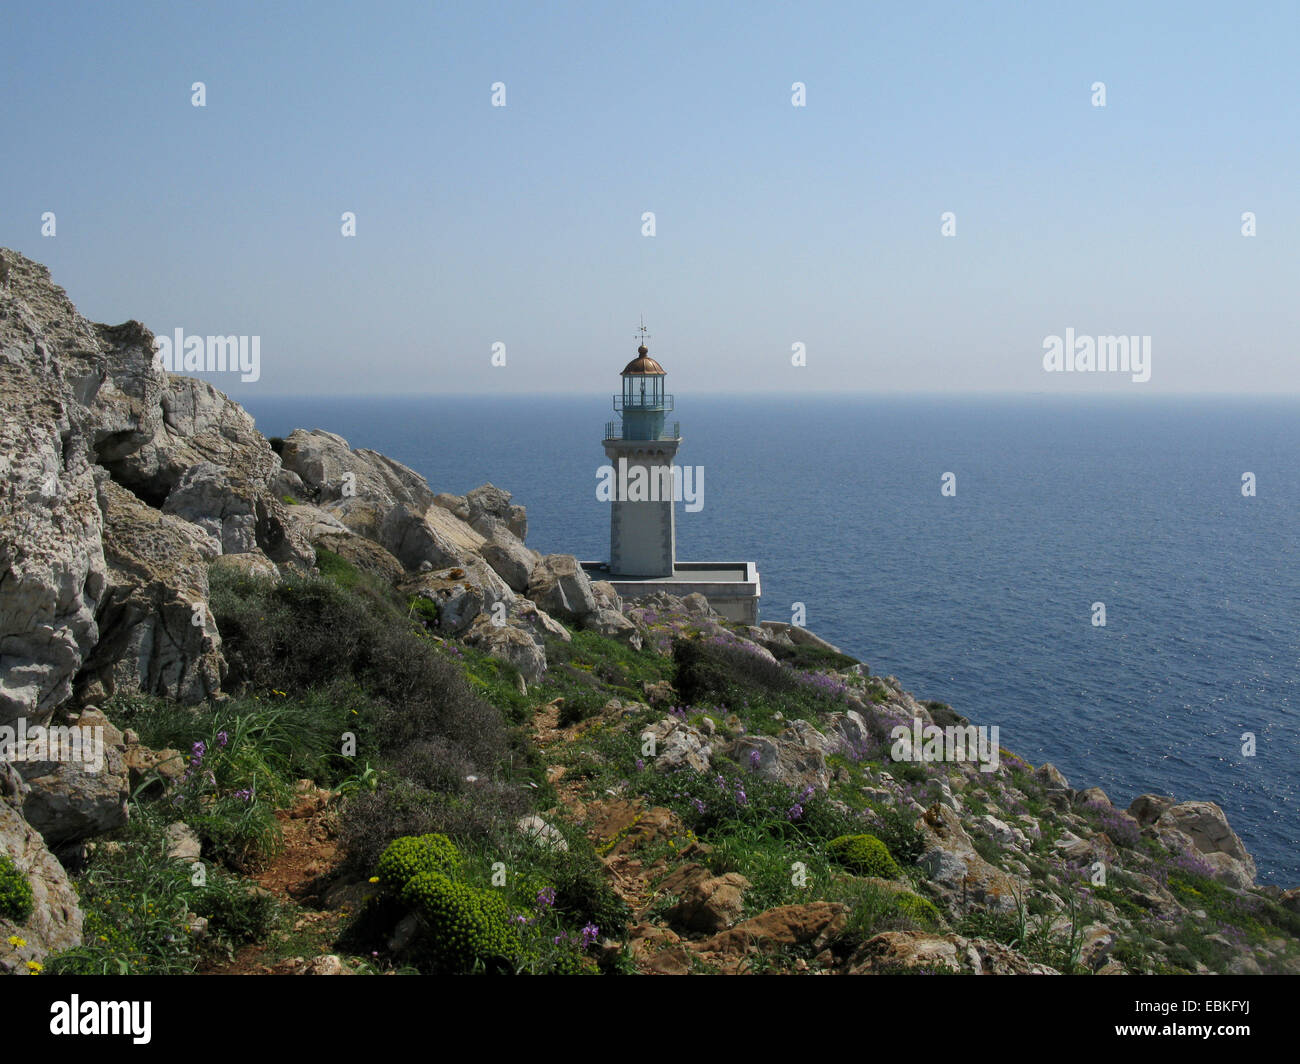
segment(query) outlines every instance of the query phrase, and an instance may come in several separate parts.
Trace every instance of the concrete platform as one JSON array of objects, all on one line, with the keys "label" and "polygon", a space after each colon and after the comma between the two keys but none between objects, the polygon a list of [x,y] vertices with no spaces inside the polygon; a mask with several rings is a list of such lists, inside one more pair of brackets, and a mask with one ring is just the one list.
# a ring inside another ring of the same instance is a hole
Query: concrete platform
[{"label": "concrete platform", "polygon": [[625,598],[640,598],[660,591],[680,597],[695,593],[703,594],[715,610],[729,620],[740,623],[758,624],[761,592],[760,576],[755,562],[677,562],[672,577],[639,578],[611,575],[608,563],[585,561],[580,563],[591,580],[604,580],[612,583],[618,593]]}]

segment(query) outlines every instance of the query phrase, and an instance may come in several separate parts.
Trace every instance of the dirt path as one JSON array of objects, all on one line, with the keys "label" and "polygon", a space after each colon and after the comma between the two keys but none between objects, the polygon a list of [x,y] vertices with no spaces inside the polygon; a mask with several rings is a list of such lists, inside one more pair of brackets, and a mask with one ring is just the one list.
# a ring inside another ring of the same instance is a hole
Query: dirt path
[{"label": "dirt path", "polygon": [[310,792],[304,789],[292,809],[276,811],[282,834],[282,846],[278,854],[249,878],[256,886],[270,893],[289,915],[288,928],[275,932],[266,940],[243,947],[229,960],[206,963],[200,969],[200,974],[269,974],[294,968],[289,962],[294,957],[311,957],[326,953],[347,917],[345,913],[326,910],[320,892],[338,863],[340,852],[335,830],[335,809],[329,802],[329,792],[313,788]]}]

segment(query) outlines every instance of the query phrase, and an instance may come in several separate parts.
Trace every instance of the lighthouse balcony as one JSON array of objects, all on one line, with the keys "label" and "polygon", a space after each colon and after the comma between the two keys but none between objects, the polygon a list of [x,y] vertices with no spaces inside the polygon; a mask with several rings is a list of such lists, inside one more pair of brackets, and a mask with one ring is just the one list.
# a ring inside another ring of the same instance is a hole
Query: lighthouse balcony
[{"label": "lighthouse balcony", "polygon": [[618,440],[641,441],[681,441],[680,422],[674,422],[671,426],[665,425],[661,428],[648,430],[642,426],[610,421],[605,424],[604,440],[609,441]]},{"label": "lighthouse balcony", "polygon": [[632,394],[613,395],[613,410],[623,412],[671,412],[675,408],[673,395],[655,394],[640,395]]}]

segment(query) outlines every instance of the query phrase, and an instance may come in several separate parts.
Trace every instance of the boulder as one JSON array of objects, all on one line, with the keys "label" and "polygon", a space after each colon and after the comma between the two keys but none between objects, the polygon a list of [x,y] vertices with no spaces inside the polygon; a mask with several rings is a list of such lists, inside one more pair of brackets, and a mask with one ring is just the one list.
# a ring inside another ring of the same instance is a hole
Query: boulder
[{"label": "boulder", "polygon": [[50,851],[39,832],[26,822],[21,811],[30,789],[12,765],[0,761],[0,853],[7,855],[31,888],[33,905],[29,915],[19,921],[0,913],[0,973],[26,972],[28,962],[40,963],[50,954],[74,948],[81,944],[83,915],[76,891],[62,866]]},{"label": "boulder", "polygon": [[[1163,812],[1156,823],[1157,829],[1181,831],[1190,838],[1195,848],[1229,881],[1239,881],[1245,876],[1244,886],[1252,886],[1256,873],[1255,862],[1236,833],[1230,828],[1223,810],[1213,802],[1193,801],[1172,805]],[[1233,864],[1217,859],[1217,854],[1230,859]]]},{"label": "boulder", "polygon": [[100,637],[77,679],[78,689],[86,695],[131,691],[162,695],[187,703],[199,702],[218,690],[226,666],[220,651],[220,636],[208,606],[207,563],[216,557],[215,543],[198,526],[151,508],[106,477],[99,477],[99,502],[103,516],[105,556],[109,567],[107,585],[96,615]]},{"label": "boulder", "polygon": [[30,788],[23,803],[22,812],[27,822],[40,833],[52,851],[64,850],[86,839],[123,826],[127,821],[127,801],[130,792],[122,735],[97,708],[88,707],[76,721],[66,726],[68,736],[74,728],[80,736],[80,757],[70,757],[66,752],[57,760],[15,762],[14,766]]},{"label": "boulder", "polygon": [[99,637],[95,616],[106,587],[107,569],[101,545],[102,514],[97,503],[94,476],[85,456],[86,418],[69,402],[70,394],[31,314],[16,312],[11,296],[0,295],[0,406],[0,479],[6,486],[0,500],[0,727],[22,718],[41,723],[71,694],[74,678]]},{"label": "boulder", "polygon": [[372,497],[346,497],[341,499],[325,502],[317,508],[329,518],[338,523],[342,529],[380,543],[383,523],[390,510]]},{"label": "boulder", "polygon": [[406,466],[372,450],[364,449],[352,450],[341,436],[320,430],[296,429],[282,444],[280,455],[284,468],[296,474],[320,503],[355,499],[372,503],[384,513],[400,504],[420,513],[434,503],[434,495],[424,478]]},{"label": "boulder", "polygon": [[918,864],[931,887],[952,911],[963,912],[973,907],[999,912],[1010,912],[1016,909],[1016,898],[1026,896],[1025,885],[1009,874],[993,866],[983,859],[966,833],[956,812],[944,804],[934,803],[917,822],[926,842]]},{"label": "boulder", "polygon": [[236,489],[224,471],[211,462],[201,462],[187,469],[167,496],[162,512],[176,515],[197,525],[219,542],[223,553],[243,553],[257,548],[255,505],[257,499]]},{"label": "boulder", "polygon": [[423,598],[437,605],[438,631],[451,637],[464,633],[483,611],[486,602],[483,590],[463,569],[449,569],[436,572],[413,574],[398,584],[403,593],[415,598]]},{"label": "boulder", "polygon": [[1155,824],[1164,812],[1175,804],[1175,797],[1150,794],[1143,794],[1134,799],[1128,809],[1128,813],[1137,821],[1140,826],[1145,827]]},{"label": "boulder", "polygon": [[795,790],[802,790],[809,786],[823,790],[829,785],[830,775],[823,752],[819,749],[784,739],[758,735],[747,735],[732,741],[724,750],[725,755],[746,769],[752,769],[758,776],[787,786]]},{"label": "boulder", "polygon": [[519,598],[510,608],[508,615],[511,624],[529,629],[540,638],[549,636],[564,642],[571,642],[572,636],[567,628],[529,600]]},{"label": "boulder", "polygon": [[753,949],[769,952],[782,948],[807,946],[813,953],[823,948],[843,930],[847,922],[848,906],[823,900],[806,903],[787,905],[765,911],[701,943],[699,948],[702,952],[724,954],[743,953]]},{"label": "boulder", "polygon": [[380,524],[377,540],[409,570],[418,570],[424,562],[434,569],[469,566],[487,540],[443,508],[433,507],[421,511],[399,503],[388,511]]},{"label": "boulder", "polygon": [[623,601],[612,583],[608,581],[591,581],[591,590],[598,609],[613,610],[621,613],[623,609]]},{"label": "boulder", "polygon": [[686,768],[699,772],[706,772],[710,769],[711,745],[705,736],[696,728],[674,717],[667,717],[647,727],[642,734],[654,737],[655,747],[654,768],[660,772],[671,772]]},{"label": "boulder", "polygon": [[531,573],[540,556],[526,547],[498,518],[486,517],[473,526],[474,530],[485,536],[487,541],[479,548],[479,553],[492,568],[513,590],[522,594],[527,591]]},{"label": "boulder", "polygon": [[178,821],[170,824],[164,829],[164,837],[167,842],[167,858],[192,862],[200,860],[202,848],[198,835],[184,822]]},{"label": "boulder", "polygon": [[543,557],[532,570],[526,596],[551,614],[565,620],[581,621],[597,609],[589,578],[574,556],[553,554]]},{"label": "boulder", "polygon": [[209,563],[209,573],[217,571],[230,573],[268,581],[275,584],[281,583],[283,578],[278,567],[259,549],[255,548],[247,553],[224,554],[217,557]]},{"label": "boulder", "polygon": [[403,566],[391,553],[377,543],[345,529],[337,532],[329,531],[317,535],[312,541],[316,547],[338,555],[361,572],[371,575],[388,584],[398,584],[406,575]]},{"label": "boulder", "polygon": [[875,935],[860,946],[845,967],[850,974],[870,974],[896,972],[903,969],[925,972],[941,971],[977,975],[1008,975],[1017,974],[1060,975],[1056,969],[1029,960],[1012,948],[988,939],[968,939],[956,934],[942,935],[918,931],[892,931]]},{"label": "boulder", "polygon": [[620,612],[610,609],[598,608],[583,618],[583,627],[596,632],[603,636],[617,640],[635,650],[640,650],[642,646],[642,639],[639,628]]},{"label": "boulder", "polygon": [[[710,875],[698,866],[687,866],[703,873],[683,878],[680,870],[660,884],[659,891],[666,893],[679,893],[678,902],[666,912],[665,918],[673,927],[692,932],[715,933],[731,926],[739,919],[743,910],[744,892],[752,886],[748,879],[738,873],[728,873],[718,876]],[[680,883],[673,883],[674,879],[685,879]]]},{"label": "boulder", "polygon": [[473,622],[464,638],[466,643],[515,667],[523,678],[529,683],[538,682],[544,677],[547,667],[543,642],[533,634],[522,628],[507,624],[498,626],[491,621],[487,615],[481,615]]},{"label": "boulder", "polygon": [[288,520],[296,532],[314,546],[321,536],[328,534],[351,534],[352,530],[336,515],[316,505],[307,503],[285,504],[285,512]]},{"label": "boulder", "polygon": [[534,813],[521,817],[517,824],[517,831],[530,841],[546,849],[558,852],[567,852],[569,848],[567,841],[559,830]]},{"label": "boulder", "polygon": [[508,527],[512,514],[511,493],[487,483],[467,493],[464,500],[468,516],[466,520],[475,528],[484,517],[496,519]]},{"label": "boulder", "polygon": [[440,493],[434,496],[434,504],[448,510],[461,520],[467,522],[469,521],[469,510],[465,497],[448,493]]}]

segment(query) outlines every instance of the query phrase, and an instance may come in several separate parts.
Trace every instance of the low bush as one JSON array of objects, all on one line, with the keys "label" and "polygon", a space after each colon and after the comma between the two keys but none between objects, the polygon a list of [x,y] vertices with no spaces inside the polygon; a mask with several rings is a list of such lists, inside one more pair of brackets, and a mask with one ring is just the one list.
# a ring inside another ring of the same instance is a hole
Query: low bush
[{"label": "low bush", "polygon": [[856,875],[893,879],[900,875],[900,869],[884,843],[873,834],[858,834],[841,836],[832,840],[827,847],[832,858]]},{"label": "low bush", "polygon": [[27,878],[17,867],[8,855],[0,853],[0,916],[15,922],[22,922],[31,914],[34,902],[32,890]]}]

